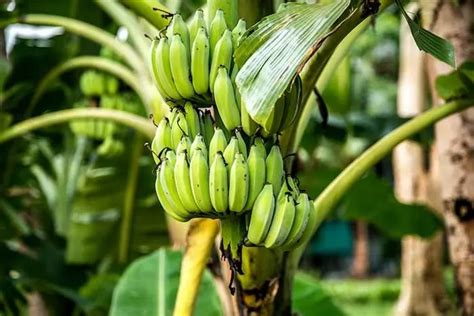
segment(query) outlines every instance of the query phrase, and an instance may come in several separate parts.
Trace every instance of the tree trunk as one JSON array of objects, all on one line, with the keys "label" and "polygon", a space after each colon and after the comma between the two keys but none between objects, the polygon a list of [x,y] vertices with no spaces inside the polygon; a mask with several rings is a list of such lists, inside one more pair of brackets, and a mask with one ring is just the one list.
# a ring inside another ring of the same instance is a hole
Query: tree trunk
[{"label": "tree trunk", "polygon": [[[435,130],[437,145],[437,152],[440,165],[440,185],[444,216],[447,228],[450,259],[454,267],[458,300],[462,315],[474,315],[474,107],[445,119],[436,125]],[[457,66],[465,61],[474,59],[473,16],[474,4],[473,0],[461,1],[457,4],[450,0],[442,0],[437,3],[431,16],[433,17],[431,28],[433,32],[448,40],[455,46]],[[434,84],[437,76],[452,71],[452,68],[430,57],[427,61],[430,84],[434,105],[443,103],[435,92]]]},{"label": "tree trunk", "polygon": [[[402,239],[401,292],[394,312],[397,316],[432,315],[443,315],[449,305],[442,281],[442,233],[438,233],[431,239],[423,239],[412,235]],[[435,161],[431,164],[430,174],[425,173],[424,166],[425,156],[422,148],[418,143],[407,141],[394,148],[393,159],[396,197],[404,203],[427,202],[435,209],[439,210],[441,205],[436,199],[435,186],[437,172]],[[423,57],[413,40],[406,22],[402,22],[400,34],[400,66],[398,87],[398,102],[397,106],[398,114],[403,117],[412,117],[422,112],[425,104],[425,95],[423,71]],[[408,6],[407,12],[416,11],[416,6]]]},{"label": "tree trunk", "polygon": [[366,222],[362,221],[355,221],[355,242],[353,258],[351,271],[351,275],[356,278],[367,278],[369,271],[369,241],[368,226]]}]

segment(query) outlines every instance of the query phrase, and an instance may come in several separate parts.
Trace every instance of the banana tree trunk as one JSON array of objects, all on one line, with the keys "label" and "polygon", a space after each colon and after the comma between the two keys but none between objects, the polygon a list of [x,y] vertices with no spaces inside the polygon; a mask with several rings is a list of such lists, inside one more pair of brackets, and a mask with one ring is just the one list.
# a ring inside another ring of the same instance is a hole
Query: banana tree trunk
[{"label": "banana tree trunk", "polygon": [[[401,286],[401,292],[394,313],[398,316],[425,315],[442,315],[446,308],[447,297],[442,282],[442,234],[438,233],[432,239],[424,239],[413,236],[408,236],[402,239]],[[412,141],[406,141],[395,148],[393,155],[393,160],[396,197],[405,203],[428,202],[435,209],[439,211],[440,207],[435,190],[436,174],[436,161],[431,161],[431,170],[425,172],[424,167],[425,155],[422,146]],[[421,113],[424,107],[425,100],[423,56],[414,43],[407,22],[402,22],[400,33],[400,66],[398,87],[398,102],[397,106],[398,114],[403,117],[411,117]],[[416,5],[412,5],[407,8],[408,12],[416,11]]]},{"label": "banana tree trunk", "polygon": [[[447,229],[450,258],[454,268],[457,288],[457,296],[462,315],[474,315],[474,153],[474,109],[471,108],[450,117],[436,125],[435,131],[437,144],[437,152],[440,165],[440,183],[444,217]],[[456,53],[456,61],[459,66],[465,61],[474,59],[474,46],[473,23],[474,1],[460,1],[456,3],[450,0],[443,0],[437,2],[432,11],[432,19],[431,28],[433,32],[450,41],[454,46]],[[437,76],[452,71],[450,67],[429,57],[427,62],[431,90],[434,104],[442,102],[436,93],[434,83]]]}]

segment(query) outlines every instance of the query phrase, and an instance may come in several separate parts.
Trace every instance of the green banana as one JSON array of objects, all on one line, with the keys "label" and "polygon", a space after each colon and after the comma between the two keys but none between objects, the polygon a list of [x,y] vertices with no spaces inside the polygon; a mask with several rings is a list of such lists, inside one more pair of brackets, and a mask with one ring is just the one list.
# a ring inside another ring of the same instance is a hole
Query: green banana
[{"label": "green banana", "polygon": [[266,159],[266,182],[272,184],[274,190],[274,194],[277,195],[280,191],[282,183],[284,176],[284,164],[280,149],[278,145],[273,145]]},{"label": "green banana", "polygon": [[151,65],[153,72],[155,80],[160,91],[164,96],[177,100],[183,99],[182,98],[175,85],[172,74],[171,70],[170,59],[170,49],[168,39],[164,37],[158,40],[153,40],[151,48]]},{"label": "green banana", "polygon": [[266,184],[258,195],[253,206],[247,236],[250,242],[255,245],[262,245],[266,238],[271,225],[274,214],[275,208],[275,198],[273,194],[273,189],[271,184]]},{"label": "green banana", "polygon": [[256,133],[258,128],[258,124],[252,119],[248,112],[245,104],[242,98],[240,96],[240,103],[241,121],[241,125],[243,130],[248,136],[252,136]]},{"label": "green banana", "polygon": [[267,235],[264,242],[265,247],[269,248],[273,248],[281,246],[286,240],[291,230],[293,223],[295,215],[295,203],[290,193],[286,195],[280,199],[276,202],[275,213]]},{"label": "green banana", "polygon": [[223,153],[228,145],[226,136],[225,135],[222,129],[218,128],[216,128],[213,136],[210,143],[209,148],[209,163],[212,163],[212,161],[217,153],[219,152]]},{"label": "green banana", "polygon": [[189,134],[190,137],[193,138],[200,133],[200,120],[198,110],[196,110],[190,102],[186,102],[184,108],[185,114],[185,118],[187,123]]},{"label": "green banana", "polygon": [[191,145],[190,154],[191,152],[191,158],[197,150],[201,151],[204,156],[208,159],[208,150],[204,140],[204,137],[200,134],[198,134],[195,138]]},{"label": "green banana", "polygon": [[210,53],[210,46],[209,39],[206,32],[205,28],[200,28],[197,34],[192,46],[191,63],[191,72],[193,87],[197,94],[203,95],[207,93],[209,89],[209,75]]},{"label": "green banana", "polygon": [[161,169],[161,165],[157,170],[157,178],[155,182],[155,190],[160,203],[167,214],[176,220],[181,222],[185,222],[188,220],[188,216],[185,214],[178,213],[174,206],[170,201],[166,195],[161,184],[160,179]]},{"label": "green banana", "polygon": [[207,28],[206,22],[204,17],[204,13],[202,9],[197,9],[193,17],[189,26],[190,42],[191,43],[193,43],[200,29],[203,27],[205,31]]},{"label": "green banana", "polygon": [[184,207],[187,211],[191,213],[198,212],[199,208],[194,199],[191,183],[190,176],[190,168],[187,156],[187,152],[185,151],[179,153],[176,162],[174,170],[174,176],[176,187],[179,188],[178,194],[181,202]]},{"label": "green banana", "polygon": [[206,145],[209,146],[209,145],[214,133],[214,124],[210,110],[205,110],[207,111],[202,112],[202,116],[200,121],[201,123],[201,133],[204,137]]},{"label": "green banana", "polygon": [[244,157],[241,153],[237,153],[233,162],[232,166],[230,170],[229,179],[229,210],[235,212],[242,212],[246,204],[248,196],[249,184],[249,171],[248,167],[247,162]]},{"label": "green banana", "polygon": [[291,249],[300,239],[304,232],[307,226],[310,215],[311,207],[311,201],[306,193],[301,193],[296,201],[295,215],[294,222],[291,229],[286,241],[282,246],[286,249]]},{"label": "green banana", "polygon": [[214,158],[210,168],[209,181],[209,186],[210,198],[213,208],[218,212],[222,213],[228,210],[228,199],[229,195],[228,180],[227,168],[223,157],[222,152],[218,151],[214,156]]},{"label": "green banana", "polygon": [[256,143],[251,146],[250,153],[248,158],[249,178],[249,193],[247,202],[243,210],[251,210],[257,197],[265,184],[266,178],[266,153],[264,145],[261,143]]},{"label": "green banana", "polygon": [[158,156],[164,148],[171,148],[172,144],[171,137],[171,127],[167,118],[165,116],[160,122],[156,130],[154,138],[151,145],[152,151],[153,156],[155,163],[159,163],[160,160]]},{"label": "green banana", "polygon": [[179,112],[176,118],[172,124],[171,125],[171,140],[172,148],[175,150],[183,137],[184,136],[188,136],[190,135],[187,122],[185,116],[183,112]]},{"label": "green banana", "polygon": [[242,154],[246,160],[248,156],[247,146],[244,139],[243,138],[241,133],[240,130],[236,129],[235,131],[234,129],[234,134],[236,137],[238,141],[239,150]]},{"label": "green banana", "polygon": [[285,97],[285,101],[284,112],[285,114],[280,124],[279,131],[283,131],[288,127],[295,122],[297,115],[301,105],[302,90],[302,86],[301,77],[297,76],[294,83],[287,91]]},{"label": "green banana", "polygon": [[235,27],[232,31],[232,37],[234,50],[239,46],[241,38],[242,38],[247,29],[247,25],[245,20],[241,19],[240,19]]},{"label": "green banana", "polygon": [[233,164],[235,157],[236,154],[239,153],[239,146],[237,137],[233,136],[232,136],[230,141],[224,151],[223,155],[228,167],[230,173],[230,170]]},{"label": "green banana", "polygon": [[214,87],[218,71],[221,66],[225,67],[226,69],[230,70],[232,65],[233,48],[232,39],[232,34],[230,30],[225,30],[224,33],[215,46],[212,57],[211,68],[209,76],[210,90],[213,94],[214,90]]},{"label": "green banana", "polygon": [[181,202],[177,190],[176,183],[174,177],[174,169],[176,161],[166,159],[161,162],[160,181],[160,183],[164,193],[170,203],[173,207],[175,211],[180,217],[185,218],[189,216],[188,212]]},{"label": "green banana", "polygon": [[193,195],[195,201],[201,212],[208,213],[212,211],[212,206],[210,198],[209,189],[209,170],[208,166],[207,159],[202,150],[198,148],[193,152],[190,165],[190,176]]},{"label": "green banana", "polygon": [[297,243],[292,244],[291,247],[293,249],[300,247],[302,245],[308,243],[311,238],[316,227],[320,221],[321,220],[318,216],[314,206],[314,202],[310,200],[309,207],[310,207],[309,212],[307,224],[301,236],[296,242]]},{"label": "green banana", "polygon": [[177,147],[176,148],[176,152],[178,155],[182,153],[183,152],[185,152],[189,154],[191,151],[191,147],[192,143],[190,137],[183,136],[185,137],[182,137]]},{"label": "green banana", "polygon": [[227,29],[227,25],[225,20],[224,13],[222,10],[217,10],[213,19],[212,18],[212,22],[209,27],[209,32],[210,48],[211,58],[214,54],[214,50],[217,43]]},{"label": "green banana", "polygon": [[181,95],[185,98],[189,98],[193,97],[195,93],[192,83],[190,79],[190,69],[187,54],[188,54],[185,46],[179,34],[174,34],[171,40],[170,49],[170,56],[173,56],[170,59],[171,70],[174,82],[179,93]]},{"label": "green banana", "polygon": [[269,135],[279,132],[279,128],[281,124],[282,120],[284,116],[285,104],[285,96],[282,96],[276,103],[271,113],[265,122],[264,121],[263,127],[266,133],[267,133],[266,136]]},{"label": "green banana", "polygon": [[190,58],[190,37],[188,28],[181,15],[179,14],[174,14],[172,19],[171,22],[167,28],[166,35],[168,38],[172,38],[175,35],[180,35],[182,42],[183,43],[186,50],[188,61]]},{"label": "green banana", "polygon": [[219,12],[222,12],[222,14],[225,19],[227,25],[232,28],[236,25],[238,17],[238,1],[234,0],[210,0],[207,2],[208,8],[208,21],[212,21]]},{"label": "green banana", "polygon": [[231,80],[228,75],[226,67],[219,67],[218,74],[215,83],[214,95],[216,104],[218,110],[223,123],[225,127],[229,130],[233,130],[240,125],[240,114],[238,105],[236,100],[233,86]]}]

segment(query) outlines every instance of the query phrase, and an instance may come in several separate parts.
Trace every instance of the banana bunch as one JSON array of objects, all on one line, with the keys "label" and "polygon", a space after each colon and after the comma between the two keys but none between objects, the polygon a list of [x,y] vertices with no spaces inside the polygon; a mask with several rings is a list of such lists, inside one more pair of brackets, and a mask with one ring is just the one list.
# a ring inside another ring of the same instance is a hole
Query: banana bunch
[{"label": "banana bunch", "polygon": [[[109,137],[113,136],[115,129],[115,124],[109,121],[97,119],[96,120],[86,119],[77,120],[71,121],[69,125],[75,135],[84,136],[97,140],[104,140]],[[82,100],[74,104],[74,108],[80,108],[97,107],[97,104],[95,100]]]},{"label": "banana bunch", "polygon": [[117,93],[119,86],[119,81],[114,77],[110,75],[100,72],[93,70],[88,70],[83,73],[80,78],[80,88],[82,93],[86,96],[99,96],[109,94],[109,95]]}]

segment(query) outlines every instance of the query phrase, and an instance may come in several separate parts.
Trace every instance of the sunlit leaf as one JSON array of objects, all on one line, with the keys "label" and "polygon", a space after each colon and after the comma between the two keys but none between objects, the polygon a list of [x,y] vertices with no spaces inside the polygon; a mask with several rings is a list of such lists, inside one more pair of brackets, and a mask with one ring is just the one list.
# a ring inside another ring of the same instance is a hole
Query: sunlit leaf
[{"label": "sunlit leaf", "polygon": [[[182,256],[181,252],[162,249],[150,255],[141,258],[132,263],[123,275],[115,289],[112,302],[111,310],[109,315],[114,316],[153,316],[157,315],[161,316],[172,315],[180,276],[180,269]],[[204,315],[209,316],[222,315],[219,299],[210,274],[206,270],[200,289],[195,311],[195,315]]]},{"label": "sunlit leaf", "polygon": [[338,0],[324,3],[311,5],[303,4],[289,4],[281,11],[265,18],[247,32],[247,36],[236,51],[235,56],[236,62],[240,68],[236,81],[249,113],[258,123],[262,124],[270,114],[276,102],[308,59],[315,51],[320,42],[350,4],[350,0]]},{"label": "sunlit leaf", "polygon": [[410,18],[404,9],[402,4],[401,4],[400,0],[395,1],[399,7],[409,26],[414,39],[419,49],[431,55],[441,61],[455,68],[455,53],[454,48],[450,42],[438,36],[423,28]]}]

